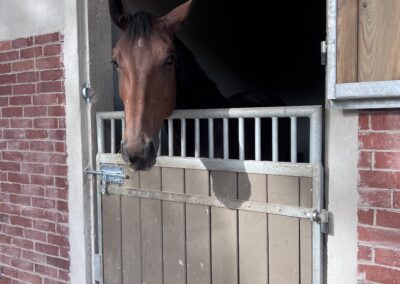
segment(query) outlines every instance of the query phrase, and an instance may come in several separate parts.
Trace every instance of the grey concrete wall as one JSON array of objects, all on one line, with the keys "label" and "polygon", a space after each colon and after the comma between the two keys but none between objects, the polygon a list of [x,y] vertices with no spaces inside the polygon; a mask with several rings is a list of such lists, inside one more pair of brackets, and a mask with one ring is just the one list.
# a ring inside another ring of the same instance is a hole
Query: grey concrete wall
[{"label": "grey concrete wall", "polygon": [[64,26],[64,1],[60,0],[0,0],[0,40],[4,40],[17,38],[54,32],[63,30]]}]

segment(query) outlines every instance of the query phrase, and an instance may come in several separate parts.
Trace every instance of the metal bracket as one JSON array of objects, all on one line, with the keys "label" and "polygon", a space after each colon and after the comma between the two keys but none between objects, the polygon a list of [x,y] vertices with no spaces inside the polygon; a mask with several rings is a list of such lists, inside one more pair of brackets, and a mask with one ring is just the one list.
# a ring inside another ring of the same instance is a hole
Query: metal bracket
[{"label": "metal bracket", "polygon": [[91,91],[89,84],[86,82],[84,82],[82,86],[81,92],[81,96],[84,98],[86,103],[90,103],[91,101],[91,96],[92,98]]},{"label": "metal bracket", "polygon": [[100,282],[101,284],[102,280],[102,265],[103,267],[102,260],[102,255],[100,254],[95,254],[94,257],[94,261],[93,265],[94,271],[94,280]]},{"label": "metal bracket", "polygon": [[327,45],[326,41],[321,41],[321,65],[326,66],[327,64]]},{"label": "metal bracket", "polygon": [[101,179],[101,192],[102,194],[106,194],[108,190],[107,191],[108,185],[109,183],[116,184],[123,184],[124,180],[128,178],[125,174],[124,175],[123,169],[121,166],[102,164],[100,168],[100,170],[86,169],[85,170],[85,174],[99,175]]},{"label": "metal bracket", "polygon": [[309,216],[311,221],[319,223],[321,226],[321,232],[327,234],[329,231],[329,211],[322,209],[321,211],[315,210],[311,212]]}]

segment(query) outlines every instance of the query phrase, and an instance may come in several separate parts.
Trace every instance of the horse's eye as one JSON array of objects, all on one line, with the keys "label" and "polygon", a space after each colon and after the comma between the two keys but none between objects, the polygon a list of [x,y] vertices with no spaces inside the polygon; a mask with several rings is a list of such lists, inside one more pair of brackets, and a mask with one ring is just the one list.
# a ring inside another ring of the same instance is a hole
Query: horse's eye
[{"label": "horse's eye", "polygon": [[169,66],[173,65],[173,64],[175,60],[175,56],[173,55],[169,55],[166,59],[164,63],[165,66]]},{"label": "horse's eye", "polygon": [[111,62],[117,69],[119,67],[117,61],[115,60],[111,60]]}]

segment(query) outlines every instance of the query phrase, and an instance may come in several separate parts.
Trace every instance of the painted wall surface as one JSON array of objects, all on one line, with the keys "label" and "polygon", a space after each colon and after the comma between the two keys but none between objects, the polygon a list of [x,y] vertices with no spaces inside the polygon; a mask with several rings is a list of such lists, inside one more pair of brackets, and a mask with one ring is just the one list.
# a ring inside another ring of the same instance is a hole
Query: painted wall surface
[{"label": "painted wall surface", "polygon": [[56,0],[0,0],[0,40],[14,39],[27,36],[38,35],[62,30],[64,26],[64,1]]}]

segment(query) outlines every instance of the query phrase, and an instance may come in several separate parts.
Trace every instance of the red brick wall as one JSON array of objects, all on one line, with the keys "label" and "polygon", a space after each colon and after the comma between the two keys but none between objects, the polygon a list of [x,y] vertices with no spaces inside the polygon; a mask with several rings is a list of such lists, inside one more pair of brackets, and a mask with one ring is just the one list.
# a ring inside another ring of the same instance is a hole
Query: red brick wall
[{"label": "red brick wall", "polygon": [[0,211],[0,262],[2,277],[0,283],[66,283],[69,278],[68,206],[67,199],[67,177],[65,131],[65,111],[64,74],[62,60],[62,37],[58,32],[32,37],[0,42]]},{"label": "red brick wall", "polygon": [[359,160],[359,191],[358,231],[359,249],[358,254],[360,283],[368,282],[381,283],[400,283],[400,111],[378,111],[362,113],[359,117],[359,145],[360,149]]}]

